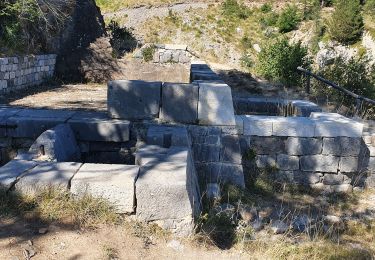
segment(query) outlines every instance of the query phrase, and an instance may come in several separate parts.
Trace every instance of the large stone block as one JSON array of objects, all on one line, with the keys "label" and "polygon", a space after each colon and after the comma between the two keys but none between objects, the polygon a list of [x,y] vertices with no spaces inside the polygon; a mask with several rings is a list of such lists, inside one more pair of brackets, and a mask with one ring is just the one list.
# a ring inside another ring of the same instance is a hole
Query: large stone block
[{"label": "large stone block", "polygon": [[323,175],[322,173],[310,172],[298,171],[294,171],[293,174],[293,178],[295,183],[305,185],[315,184],[320,182]]},{"label": "large stone block", "polygon": [[230,183],[241,187],[245,187],[243,169],[242,165],[225,163],[216,162],[214,163],[201,163],[197,164],[197,171],[199,175],[201,180],[205,180],[207,184],[208,183],[217,183],[221,184],[226,183]]},{"label": "large stone block", "polygon": [[331,155],[346,156],[358,156],[360,152],[361,148],[361,142],[362,142],[361,138],[341,137],[337,137],[333,138],[323,138],[323,154]]},{"label": "large stone block", "polygon": [[71,182],[71,192],[76,195],[80,195],[89,194],[95,197],[107,199],[110,203],[116,207],[116,212],[121,213],[130,213],[134,212],[135,206],[135,183],[139,170],[139,166],[126,165],[96,164],[84,164],[74,176]]},{"label": "large stone block", "polygon": [[295,113],[297,116],[308,117],[314,112],[322,112],[322,110],[319,106],[312,102],[304,100],[295,100],[291,102],[291,104],[294,108],[295,109]]},{"label": "large stone block", "polygon": [[274,117],[262,116],[257,116],[245,115],[247,116],[243,116],[244,134],[244,135],[259,136],[272,136],[272,124],[273,126],[272,119]]},{"label": "large stone block", "polygon": [[300,158],[300,162],[301,170],[305,171],[314,172],[328,172],[335,173],[338,171],[339,167],[339,158],[341,157],[326,155],[328,156],[322,155],[313,155],[309,156],[303,156]]},{"label": "large stone block", "polygon": [[369,158],[368,169],[369,171],[375,173],[375,157],[371,157]]},{"label": "large stone block", "polygon": [[0,168],[0,186],[2,186],[6,188],[10,188],[16,181],[17,179],[28,171],[37,166],[37,162],[32,161],[20,160],[12,160],[5,165]]},{"label": "large stone block", "polygon": [[68,162],[54,163],[48,162],[50,163],[42,163],[35,167],[29,171],[17,182],[15,186],[16,190],[26,194],[33,194],[39,190],[45,188],[52,187],[60,189],[68,189],[70,181],[74,175],[80,168],[82,164],[74,162]]},{"label": "large stone block", "polygon": [[126,119],[133,120],[150,119],[158,117],[159,111],[161,92],[161,82],[132,81],[122,80],[112,81],[108,83],[108,109],[109,113],[112,118]]},{"label": "large stone block", "polygon": [[127,142],[130,138],[130,122],[125,120],[112,120],[96,118],[89,118],[85,116],[80,117],[76,116],[69,120],[68,123],[74,131],[77,140],[84,141],[96,141],[119,142]]},{"label": "large stone block", "polygon": [[363,128],[363,124],[345,117],[338,114],[332,113],[311,113],[311,119],[314,121],[316,126],[315,131],[315,136],[320,137],[318,136],[325,137],[337,137],[341,136],[348,137],[356,137],[360,138],[362,136]]},{"label": "large stone block", "polygon": [[301,137],[314,137],[315,129],[315,124],[309,118],[297,117],[275,117],[273,118],[272,119],[273,125],[273,129],[272,134],[275,136],[280,136]]},{"label": "large stone block", "polygon": [[250,139],[250,148],[253,149],[256,154],[262,154],[266,155],[273,154],[286,154],[285,140],[283,138],[277,137],[264,137],[252,136]]},{"label": "large stone block", "polygon": [[235,125],[235,122],[233,104],[231,90],[229,86],[225,84],[205,83],[199,83],[199,91],[198,114],[198,119],[200,124],[205,125]]},{"label": "large stone block", "polygon": [[61,124],[52,129],[46,131],[40,135],[29,149],[29,153],[36,159],[59,162],[80,161],[80,150],[77,143],[73,132],[69,125],[65,124]]},{"label": "large stone block", "polygon": [[[197,179],[194,166],[188,148],[182,147],[171,147],[164,158],[159,161],[152,161],[141,167],[139,176],[136,183],[136,189],[137,207],[136,214],[138,219],[144,221],[154,221],[163,227],[173,229],[172,231],[182,235],[187,235],[192,233],[193,229],[193,220],[200,212],[200,196]],[[169,157],[180,158],[170,160]]]},{"label": "large stone block", "polygon": [[218,162],[220,161],[220,157],[221,147],[217,145],[196,144],[195,144],[193,146],[193,152],[195,160],[199,162]]},{"label": "large stone block", "polygon": [[326,185],[338,185],[343,184],[344,180],[344,176],[341,174],[324,174],[323,179],[323,184]]},{"label": "large stone block", "polygon": [[198,85],[194,84],[185,84],[169,83],[165,83],[162,88],[162,105],[161,109],[160,118],[166,121],[170,122],[193,123],[197,122],[198,116]]},{"label": "large stone block", "polygon": [[297,156],[292,156],[283,154],[279,154],[278,156],[277,154],[277,167],[281,170],[298,170],[299,168],[299,157]]},{"label": "large stone block", "polygon": [[143,145],[137,149],[135,157],[135,161],[136,165],[142,166],[145,165],[150,162],[154,162],[162,160],[166,155],[168,151],[168,148],[166,148],[156,145]]},{"label": "large stone block", "polygon": [[257,167],[260,168],[275,167],[277,166],[276,159],[274,156],[262,155],[257,155],[255,159]]},{"label": "large stone block", "polygon": [[357,172],[358,170],[358,157],[341,157],[339,164],[339,166],[340,172],[345,173],[350,173]]},{"label": "large stone block", "polygon": [[171,146],[189,146],[190,142],[190,141],[187,130],[185,127],[170,126],[150,126],[147,131],[147,144],[161,146],[167,148]]},{"label": "large stone block", "polygon": [[238,136],[226,135],[221,137],[221,144],[220,161],[223,162],[227,162],[237,164],[241,164],[242,162],[242,157],[240,145],[240,141]]},{"label": "large stone block", "polygon": [[307,138],[289,137],[286,142],[286,149],[288,154],[291,155],[313,155],[320,154],[322,151],[322,139],[318,138]]},{"label": "large stone block", "polygon": [[63,118],[67,120],[75,114],[75,111],[63,110],[41,109],[23,109],[17,113],[17,116],[21,117],[40,118]]}]

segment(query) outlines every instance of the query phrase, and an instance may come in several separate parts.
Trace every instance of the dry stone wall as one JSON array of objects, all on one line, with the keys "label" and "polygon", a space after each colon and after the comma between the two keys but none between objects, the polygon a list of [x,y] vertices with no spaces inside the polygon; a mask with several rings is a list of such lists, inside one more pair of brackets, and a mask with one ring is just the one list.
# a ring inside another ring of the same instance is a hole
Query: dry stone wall
[{"label": "dry stone wall", "polygon": [[56,61],[56,55],[52,54],[47,55],[26,56],[22,57],[14,57],[0,58],[0,91],[7,93],[16,90],[32,86],[38,85],[42,83],[47,79],[52,77],[54,73]]}]

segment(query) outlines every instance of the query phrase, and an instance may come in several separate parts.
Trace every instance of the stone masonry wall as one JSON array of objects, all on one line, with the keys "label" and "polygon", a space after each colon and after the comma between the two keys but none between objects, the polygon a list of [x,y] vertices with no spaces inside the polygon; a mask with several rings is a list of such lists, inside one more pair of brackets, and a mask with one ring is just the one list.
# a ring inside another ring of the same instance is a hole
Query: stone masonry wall
[{"label": "stone masonry wall", "polygon": [[41,84],[44,80],[53,76],[54,74],[56,59],[56,55],[51,54],[49,55],[26,56],[22,57],[14,57],[0,58],[0,91],[7,93],[16,90],[24,88]]},{"label": "stone masonry wall", "polygon": [[[187,45],[162,44],[155,44],[154,46],[155,48],[152,62],[155,63],[164,64],[168,64],[172,63],[173,64],[177,63],[189,65],[191,61],[192,55],[188,50],[188,49]],[[143,54],[142,54],[144,49],[149,47],[152,45],[146,44],[139,51],[135,53],[134,58],[138,59],[142,59],[143,58]]]}]

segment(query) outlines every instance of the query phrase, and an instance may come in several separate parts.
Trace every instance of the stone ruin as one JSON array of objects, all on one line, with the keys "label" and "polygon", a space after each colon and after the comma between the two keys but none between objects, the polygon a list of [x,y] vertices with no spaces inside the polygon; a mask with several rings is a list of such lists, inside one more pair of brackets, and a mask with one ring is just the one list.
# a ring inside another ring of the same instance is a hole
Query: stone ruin
[{"label": "stone ruin", "polygon": [[[337,114],[323,113],[315,104],[305,101],[285,101],[257,98],[232,99],[231,90],[204,62],[193,62],[191,66],[191,84],[119,80],[108,82],[108,113],[77,111],[31,109],[12,107],[0,107],[1,160],[4,166],[0,168],[0,184],[6,188],[28,194],[47,186],[56,186],[68,190],[76,196],[88,193],[94,196],[106,198],[117,207],[117,212],[134,215],[138,220],[156,223],[162,227],[182,236],[190,235],[194,229],[194,220],[202,210],[201,200],[203,194],[217,194],[221,183],[231,183],[245,188],[244,174],[247,170],[249,151],[254,151],[256,164],[259,168],[276,167],[278,171],[275,182],[279,180],[312,187],[327,192],[349,192],[356,186],[375,185],[375,133],[371,127]],[[285,117],[285,110],[293,112]]]}]

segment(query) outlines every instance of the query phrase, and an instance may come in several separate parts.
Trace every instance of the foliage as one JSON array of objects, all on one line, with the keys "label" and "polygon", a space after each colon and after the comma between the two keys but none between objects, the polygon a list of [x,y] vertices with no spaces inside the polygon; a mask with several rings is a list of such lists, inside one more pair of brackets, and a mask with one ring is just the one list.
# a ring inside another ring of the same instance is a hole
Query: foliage
[{"label": "foliage", "polygon": [[320,10],[320,6],[319,1],[315,0],[304,0],[303,5],[303,20],[313,20],[318,18],[320,14],[319,15]]},{"label": "foliage", "polygon": [[260,9],[262,11],[260,12],[267,13],[268,13],[272,11],[272,5],[270,3],[266,3],[262,5]]},{"label": "foliage", "polygon": [[305,67],[309,65],[307,58],[307,49],[301,46],[301,43],[293,44],[289,44],[287,40],[285,38],[279,39],[265,46],[260,53],[258,59],[257,70],[259,74],[267,79],[285,84],[288,86],[294,86],[299,85],[301,81],[301,77],[296,68],[299,66],[303,66]]},{"label": "foliage", "polygon": [[366,12],[370,14],[375,14],[375,0],[366,0],[364,6],[365,13]]},{"label": "foliage", "polygon": [[260,22],[266,26],[276,26],[278,21],[279,17],[278,13],[270,12],[261,17]]},{"label": "foliage", "polygon": [[297,26],[300,20],[297,7],[293,5],[287,5],[287,7],[283,10],[278,19],[277,24],[278,27],[280,32],[283,33],[289,32],[297,28]]},{"label": "foliage", "polygon": [[226,0],[222,5],[223,14],[228,17],[235,17],[241,19],[247,19],[250,15],[251,14],[251,10],[247,7],[245,5],[241,4],[238,3],[237,0]]},{"label": "foliage", "polygon": [[153,56],[155,52],[155,48],[156,49],[154,45],[153,45],[143,48],[142,53],[143,59],[145,62],[149,62],[153,60]]},{"label": "foliage", "polygon": [[125,27],[120,27],[118,23],[117,22],[112,20],[109,24],[106,29],[109,34],[110,38],[110,40],[114,53],[115,56],[118,57],[122,55],[126,52],[130,52],[134,50],[137,46],[137,42],[131,31]]},{"label": "foliage", "polygon": [[354,43],[359,40],[363,32],[364,23],[363,18],[361,12],[361,6],[359,0],[338,0],[335,6],[335,10],[332,15],[331,19],[328,25],[329,32],[333,39],[345,44],[349,44]]}]

